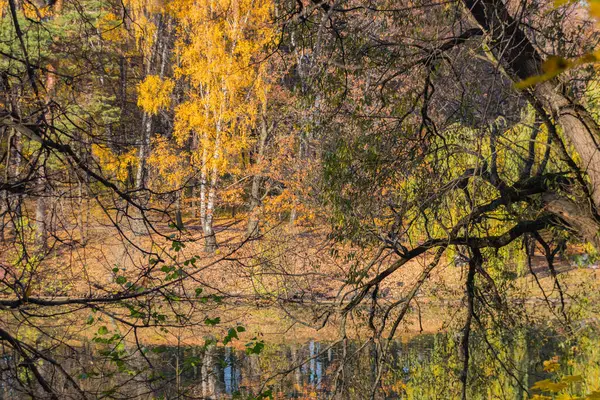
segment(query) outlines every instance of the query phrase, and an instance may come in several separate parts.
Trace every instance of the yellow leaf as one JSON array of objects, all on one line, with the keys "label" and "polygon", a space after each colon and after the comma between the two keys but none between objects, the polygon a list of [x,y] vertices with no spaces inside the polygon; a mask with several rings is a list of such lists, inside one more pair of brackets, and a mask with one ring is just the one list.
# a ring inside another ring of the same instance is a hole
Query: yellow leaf
[{"label": "yellow leaf", "polygon": [[569,386],[568,385],[568,384],[564,382],[560,382],[556,383],[551,380],[547,379],[545,380],[539,381],[535,383],[532,387],[532,389],[537,389],[546,392],[558,393],[559,392]]},{"label": "yellow leaf", "polygon": [[171,99],[171,93],[174,87],[174,82],[169,79],[162,79],[158,76],[154,75],[148,75],[138,87],[138,105],[145,111],[153,115],[157,114],[159,110],[169,106]]},{"label": "yellow leaf", "polygon": [[581,375],[569,375],[564,377],[560,380],[562,381],[570,383],[573,383],[583,381],[583,379]]},{"label": "yellow leaf", "polygon": [[551,380],[547,379],[545,380],[535,382],[531,389],[535,389],[544,390],[547,384],[552,383],[553,383]]},{"label": "yellow leaf", "polygon": [[549,372],[555,372],[560,368],[559,359],[558,357],[554,357],[551,359],[543,362],[544,370],[544,371]]},{"label": "yellow leaf", "polygon": [[542,65],[542,69],[544,73],[550,75],[554,74],[554,76],[568,68],[570,66],[570,62],[566,59],[558,56],[550,56]]},{"label": "yellow leaf", "polygon": [[554,0],[554,7],[558,8],[559,7],[564,6],[562,5],[572,4],[576,2],[576,0]]},{"label": "yellow leaf", "polygon": [[600,18],[600,1],[596,0],[592,0],[591,2],[590,0],[589,9],[590,15],[596,18]]},{"label": "yellow leaf", "polygon": [[572,396],[570,394],[562,393],[564,394],[560,394],[554,399],[557,400],[578,400],[581,398]]},{"label": "yellow leaf", "polygon": [[555,77],[569,68],[574,64],[570,61],[558,56],[550,56],[542,65],[543,74],[539,75],[532,76],[519,82],[515,83],[515,88],[520,89],[525,89],[534,86],[538,84],[549,80]]},{"label": "yellow leaf", "polygon": [[519,90],[526,89],[544,81],[543,76],[539,75],[535,75],[537,76],[532,76],[528,78],[515,83],[514,87]]}]

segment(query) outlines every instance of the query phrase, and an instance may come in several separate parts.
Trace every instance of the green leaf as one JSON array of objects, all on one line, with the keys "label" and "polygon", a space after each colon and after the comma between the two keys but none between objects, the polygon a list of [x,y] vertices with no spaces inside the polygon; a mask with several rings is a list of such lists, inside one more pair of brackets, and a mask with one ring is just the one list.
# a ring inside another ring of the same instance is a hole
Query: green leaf
[{"label": "green leaf", "polygon": [[236,329],[232,328],[231,327],[228,331],[228,333],[223,340],[223,344],[225,345],[229,343],[234,339],[239,339]]},{"label": "green leaf", "polygon": [[246,344],[246,354],[251,355],[251,354],[255,354],[257,355],[261,353],[265,346],[263,341],[259,341],[257,342],[251,342]]},{"label": "green leaf", "polygon": [[220,317],[216,317],[213,319],[207,317],[204,322],[205,322],[205,324],[210,326],[214,326],[220,323]]},{"label": "green leaf", "polygon": [[185,244],[180,241],[174,240],[172,243],[172,248],[175,252],[179,252],[181,249],[185,247]]}]

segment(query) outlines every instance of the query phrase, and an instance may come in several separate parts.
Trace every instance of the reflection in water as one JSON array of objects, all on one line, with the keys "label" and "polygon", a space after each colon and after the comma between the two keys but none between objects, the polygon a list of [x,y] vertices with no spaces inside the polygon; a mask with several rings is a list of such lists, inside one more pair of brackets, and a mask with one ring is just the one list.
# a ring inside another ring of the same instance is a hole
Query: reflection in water
[{"label": "reflection in water", "polygon": [[[267,344],[260,355],[248,355],[245,351],[226,347],[167,347],[158,352],[149,351],[146,355],[153,365],[155,370],[149,370],[143,358],[134,351],[129,364],[136,368],[136,375],[126,368],[111,374],[93,375],[94,366],[104,362],[98,355],[100,350],[88,342],[83,353],[63,354],[62,366],[71,372],[85,390],[96,391],[98,398],[178,399],[185,398],[214,399],[247,399],[259,393],[261,387],[270,389],[274,399],[325,399],[335,391],[339,399],[361,399],[370,398],[372,386],[377,376],[376,363],[377,349],[373,342],[347,342],[347,346],[314,341],[303,344]],[[501,334],[488,332],[485,338],[476,332],[472,339],[468,394],[468,399],[529,399],[528,389],[536,382],[549,376],[543,369],[543,361],[558,355],[564,361],[565,374],[600,377],[600,349],[597,332],[593,330],[579,331],[577,342],[568,341],[555,332],[530,329],[526,331],[511,329]],[[459,379],[462,364],[457,352],[460,336],[438,334],[418,336],[407,342],[397,341],[392,343],[381,378],[381,386],[376,393],[377,399],[460,399],[461,387]],[[16,390],[18,380],[28,377],[6,375],[8,364],[18,361],[9,353],[4,353],[0,361],[0,399],[32,398]],[[65,382],[62,398],[79,398]],[[585,391],[595,390],[592,386],[586,385]],[[45,364],[40,362],[39,368],[44,372]]]},{"label": "reflection in water", "polygon": [[[202,369],[183,370],[181,378],[182,390],[188,395],[214,399],[245,398],[256,393],[265,380],[282,371],[290,372],[270,381],[273,397],[284,399],[326,398],[333,392],[335,379],[340,369],[343,351],[341,344],[331,347],[326,343],[312,341],[306,344],[268,345],[260,356],[248,355],[244,352],[229,348],[212,347],[202,352]],[[548,376],[543,371],[542,362],[556,355],[568,357],[567,352],[572,346],[564,347],[564,342],[558,337],[532,331],[525,333],[513,333],[511,347],[502,347],[502,338],[495,339],[500,352],[492,354],[488,346],[491,339],[474,341],[469,394],[470,399],[502,398],[511,399],[522,399],[528,396],[527,390],[535,382]],[[457,337],[439,334],[419,336],[408,342],[397,341],[392,344],[389,358],[377,398],[394,399],[445,399],[458,398],[460,391],[459,377],[461,365],[457,355]],[[369,397],[372,383],[376,380],[376,348],[372,343],[362,348],[363,343],[351,342],[346,349],[346,354],[357,354],[343,363],[343,375],[345,379],[340,398],[364,399]],[[162,371],[166,378],[173,378],[175,371],[167,366],[173,364],[173,358],[177,349],[170,347],[161,359]],[[169,398],[176,398],[177,390],[172,386],[168,386],[155,393]],[[600,359],[588,359],[599,355],[597,351],[592,354],[577,354],[582,363],[599,363]],[[594,332],[592,348],[597,347],[598,341]],[[193,348],[185,348],[183,354],[192,354]]]}]

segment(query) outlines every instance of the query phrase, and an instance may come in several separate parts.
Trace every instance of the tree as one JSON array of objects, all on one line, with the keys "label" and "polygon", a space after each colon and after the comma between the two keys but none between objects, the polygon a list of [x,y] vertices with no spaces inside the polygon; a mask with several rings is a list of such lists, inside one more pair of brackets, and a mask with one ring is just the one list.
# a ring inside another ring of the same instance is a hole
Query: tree
[{"label": "tree", "polygon": [[[598,210],[600,206],[600,148],[598,144],[600,139],[600,126],[587,109],[558,90],[559,83],[555,78],[538,84],[531,91],[531,99],[547,124],[555,124],[561,127],[563,133],[573,146],[580,159],[580,164],[571,166],[589,177],[590,185],[583,184],[586,196],[592,205],[579,205],[566,197],[548,196],[548,207],[566,220],[600,250],[600,244]],[[464,1],[465,6],[484,33],[490,36],[490,48],[495,57],[506,69],[510,77],[515,83],[543,73],[543,58],[502,1],[476,1]],[[556,130],[556,126],[550,129]]]},{"label": "tree", "polygon": [[174,136],[180,145],[191,139],[198,146],[193,149],[192,162],[200,171],[200,216],[208,252],[214,252],[217,245],[213,224],[219,177],[224,171],[233,172],[243,164],[242,155],[248,148],[250,131],[254,126],[260,111],[260,104],[265,102],[267,80],[261,58],[266,45],[272,40],[273,33],[270,23],[272,4],[268,2],[238,1],[224,1],[192,2],[182,1],[174,4],[175,14],[181,27],[175,50],[181,61],[176,72],[178,76],[188,81],[190,89],[185,99],[176,109]]},{"label": "tree", "polygon": [[[597,185],[598,83],[594,64],[564,60],[591,60],[600,36],[584,5],[474,0],[450,2],[380,0],[358,1],[153,0],[48,2],[7,0],[0,15],[0,325],[2,377],[8,376],[12,386],[33,398],[139,397],[171,385],[180,397],[188,395],[179,378],[190,370],[211,370],[210,345],[232,343],[245,327],[220,327],[220,307],[259,303],[280,306],[295,323],[310,314],[320,326],[339,321],[343,357],[334,377],[334,394],[343,399],[352,395],[344,380],[370,374],[357,396],[376,398],[387,396],[386,385],[400,375],[389,355],[408,315],[421,313],[420,294],[429,293],[427,301],[450,295],[451,327],[457,334],[446,342],[452,360],[438,359],[432,370],[444,367],[440,382],[450,387],[449,396],[467,398],[493,389],[522,396],[528,389],[507,364],[514,353],[501,348],[515,344],[496,331],[499,326],[524,326],[531,322],[526,299],[534,293],[547,305],[547,316],[570,336],[585,304],[565,283],[556,262],[572,244],[597,257],[600,223]],[[144,336],[171,335],[177,342],[174,379],[160,375]],[[230,203],[249,211],[233,217],[231,224],[247,222],[238,241],[227,236],[217,253],[216,217]],[[203,357],[183,358],[183,336],[200,337],[209,331]],[[507,375],[478,388],[475,366],[497,363]],[[185,227],[186,202],[198,198],[202,238],[198,239],[192,223]],[[413,396],[438,394],[437,380],[426,387],[416,383],[427,374],[411,374]],[[353,320],[369,332],[355,352],[348,343]],[[362,351],[370,354],[352,374],[344,363]],[[75,343],[86,340],[94,349],[88,363]],[[265,343],[256,338],[245,346],[248,353],[260,352]],[[434,281],[448,275],[454,280],[448,289]],[[538,288],[519,289],[524,275]],[[294,230],[277,227],[287,220]],[[239,250],[251,239],[258,245]],[[310,356],[315,361],[320,350],[311,349]]]},{"label": "tree", "polygon": [[[305,41],[315,40],[314,46],[327,55],[311,60],[322,67],[318,76],[328,100],[325,105],[328,122],[320,127],[324,157],[323,198],[331,207],[336,238],[366,247],[379,246],[371,261],[350,269],[342,313],[346,318],[360,311],[359,305],[369,305],[368,323],[377,341],[381,366],[392,340],[418,294],[435,269],[450,262],[457,255],[467,260],[464,320],[460,353],[463,364],[461,378],[465,389],[468,383],[470,335],[474,326],[486,330],[486,313],[510,319],[510,308],[502,306],[501,287],[511,273],[511,261],[521,244],[530,238],[538,243],[555,278],[554,259],[568,240],[588,242],[598,247],[598,220],[594,187],[598,128],[592,114],[581,105],[591,100],[584,89],[594,78],[590,66],[575,70],[557,80],[549,80],[523,92],[515,84],[543,72],[542,52],[562,49],[554,60],[576,58],[590,53],[598,39],[590,19],[581,18],[581,5],[569,5],[571,12],[554,9],[554,5],[482,1],[442,4],[427,2],[365,4],[346,1],[290,4],[290,26],[308,30]],[[426,265],[413,286],[397,301],[383,305],[378,292],[393,275],[401,274],[404,267],[418,258]],[[562,293],[557,313],[568,323]],[[563,139],[568,138],[578,154],[573,153]],[[563,292],[556,277],[556,290]]]}]

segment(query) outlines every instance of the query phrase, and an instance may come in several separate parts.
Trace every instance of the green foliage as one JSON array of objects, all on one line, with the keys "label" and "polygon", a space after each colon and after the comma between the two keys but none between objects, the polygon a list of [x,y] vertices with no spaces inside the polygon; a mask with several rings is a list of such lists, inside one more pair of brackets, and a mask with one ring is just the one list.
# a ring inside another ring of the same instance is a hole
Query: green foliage
[{"label": "green foliage", "polygon": [[256,355],[260,354],[263,350],[265,346],[265,345],[264,341],[260,340],[259,339],[258,341],[256,337],[250,342],[245,344],[246,350],[246,354],[250,355],[254,354]]},{"label": "green foliage", "polygon": [[216,317],[212,319],[210,318],[206,318],[204,322],[205,322],[205,324],[210,326],[214,326],[220,323],[221,320],[220,317]]}]

